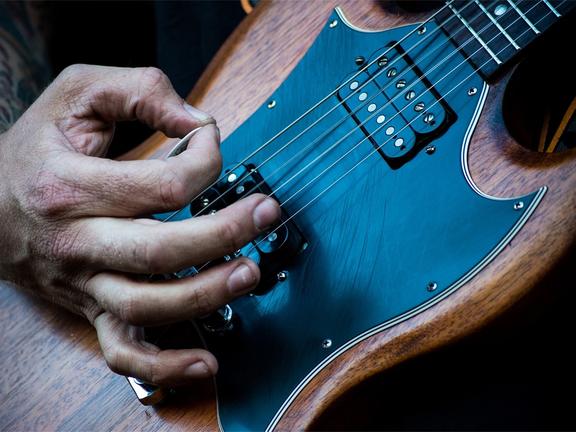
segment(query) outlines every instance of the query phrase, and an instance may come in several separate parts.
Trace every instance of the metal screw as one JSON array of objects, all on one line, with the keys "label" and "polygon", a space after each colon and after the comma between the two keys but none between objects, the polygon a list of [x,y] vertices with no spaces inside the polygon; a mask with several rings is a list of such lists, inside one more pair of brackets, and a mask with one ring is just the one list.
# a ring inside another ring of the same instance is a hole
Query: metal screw
[{"label": "metal screw", "polygon": [[235,173],[231,173],[227,178],[227,180],[229,183],[233,183],[237,179],[237,175]]},{"label": "metal screw", "polygon": [[431,145],[426,147],[425,151],[428,155],[432,155],[436,151],[436,147],[433,145]]},{"label": "metal screw", "polygon": [[416,92],[412,90],[409,90],[405,95],[405,99],[408,100],[412,100],[416,96]]},{"label": "metal screw", "polygon": [[239,185],[236,189],[236,193],[239,195],[243,193],[245,191],[245,187],[243,185]]},{"label": "metal screw", "polygon": [[382,56],[384,57],[379,58],[378,62],[378,66],[381,67],[382,67],[386,66],[388,62],[388,58],[386,56]]},{"label": "metal screw", "polygon": [[209,199],[204,197],[205,198],[202,198],[201,202],[203,207],[205,207],[209,205],[210,204],[210,200]]},{"label": "metal screw", "polygon": [[417,102],[419,103],[415,104],[414,109],[416,112],[420,112],[424,110],[425,106],[424,102]]},{"label": "metal screw", "polygon": [[334,20],[330,22],[329,27],[332,28],[336,27],[338,24],[338,20]]},{"label": "metal screw", "polygon": [[423,121],[427,124],[433,125],[435,122],[435,117],[433,113],[427,113],[424,117]]},{"label": "metal screw", "polygon": [[273,109],[276,105],[276,100],[270,100],[267,105],[267,106],[269,109]]},{"label": "metal screw", "polygon": [[286,280],[288,277],[288,273],[285,271],[281,271],[279,272],[278,272],[276,277],[278,282],[282,282]]},{"label": "metal screw", "polygon": [[268,234],[267,241],[269,242],[273,242],[277,240],[278,236],[276,232],[274,232],[269,235]]},{"label": "metal screw", "polygon": [[517,201],[519,202],[515,202],[513,208],[517,211],[522,209],[523,207],[524,209],[524,205],[523,201]]},{"label": "metal screw", "polygon": [[406,85],[406,80],[404,79],[400,79],[396,84],[396,88],[400,89],[405,87]]},{"label": "metal screw", "polygon": [[435,282],[429,282],[426,287],[427,291],[431,292],[436,290],[438,288],[438,284]]},{"label": "metal screw", "polygon": [[366,59],[362,56],[357,56],[355,59],[355,64],[358,66],[360,66],[364,64],[365,60]]},{"label": "metal screw", "polygon": [[394,68],[392,68],[388,70],[387,75],[389,78],[393,77],[397,75],[397,70]]},{"label": "metal screw", "polygon": [[477,94],[477,88],[475,87],[471,87],[473,88],[468,89],[467,93],[469,96],[473,96],[473,95]]},{"label": "metal screw", "polygon": [[418,29],[418,34],[421,35],[425,33],[426,31],[426,26],[423,26]]},{"label": "metal screw", "polygon": [[332,340],[330,339],[324,339],[322,342],[322,348],[324,348],[326,349],[331,347],[332,345]]}]

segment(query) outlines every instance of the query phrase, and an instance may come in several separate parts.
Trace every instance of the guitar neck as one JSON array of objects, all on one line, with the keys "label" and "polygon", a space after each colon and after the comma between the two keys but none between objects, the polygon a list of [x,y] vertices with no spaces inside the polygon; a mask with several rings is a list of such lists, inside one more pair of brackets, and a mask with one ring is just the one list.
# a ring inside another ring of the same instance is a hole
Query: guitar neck
[{"label": "guitar neck", "polygon": [[449,0],[439,14],[435,16],[435,21],[451,38],[458,47],[477,68],[485,78],[490,79],[503,68],[511,63],[520,52],[530,45],[576,6],[576,2],[569,0]]}]

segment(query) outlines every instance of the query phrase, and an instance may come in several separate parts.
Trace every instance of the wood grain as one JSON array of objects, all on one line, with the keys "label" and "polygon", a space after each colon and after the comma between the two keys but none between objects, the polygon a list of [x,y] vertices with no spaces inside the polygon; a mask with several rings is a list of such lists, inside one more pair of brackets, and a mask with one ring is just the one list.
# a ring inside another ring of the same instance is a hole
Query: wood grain
[{"label": "wood grain", "polygon": [[[551,188],[540,206],[524,228],[495,260],[480,274],[450,297],[412,319],[359,343],[323,369],[303,391],[282,418],[277,430],[305,429],[341,394],[368,377],[412,357],[462,337],[489,322],[507,309],[534,287],[574,243],[576,231],[576,152],[544,155],[527,152],[509,137],[504,126],[500,107],[505,81],[491,89],[487,104],[470,147],[470,168],[474,179],[482,191],[499,196],[521,195],[546,184]],[[3,284],[0,289],[0,359],[1,373],[0,428],[7,430],[217,430],[213,397],[209,383],[201,383],[171,404],[155,408],[143,407],[138,403],[124,379],[109,372],[101,356],[94,331],[86,322]],[[224,138],[245,120],[285,78],[313,41],[336,3],[340,4],[351,21],[359,27],[381,29],[419,20],[422,16],[390,15],[384,11],[380,2],[347,0],[336,2],[283,1],[263,3],[244,21],[214,59],[189,98],[192,103],[215,115]],[[124,158],[159,157],[167,152],[174,142],[156,134]]]}]

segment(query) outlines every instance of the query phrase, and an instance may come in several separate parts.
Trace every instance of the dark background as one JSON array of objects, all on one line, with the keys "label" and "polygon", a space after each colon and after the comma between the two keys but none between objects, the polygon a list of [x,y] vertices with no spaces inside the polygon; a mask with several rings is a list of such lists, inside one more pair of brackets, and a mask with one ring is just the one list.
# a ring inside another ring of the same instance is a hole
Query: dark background
[{"label": "dark background", "polygon": [[[438,351],[405,363],[363,384],[326,413],[315,428],[328,430],[576,430],[573,404],[575,383],[573,344],[575,288],[572,253],[552,277],[499,320],[477,334]],[[124,66],[159,66],[168,74],[179,94],[185,96],[222,42],[244,16],[239,1],[179,2],[49,2],[51,26],[50,55],[55,73],[72,62]],[[110,156],[118,155],[145,139],[152,131],[134,122],[118,127]],[[527,77],[528,83],[536,77]]]}]

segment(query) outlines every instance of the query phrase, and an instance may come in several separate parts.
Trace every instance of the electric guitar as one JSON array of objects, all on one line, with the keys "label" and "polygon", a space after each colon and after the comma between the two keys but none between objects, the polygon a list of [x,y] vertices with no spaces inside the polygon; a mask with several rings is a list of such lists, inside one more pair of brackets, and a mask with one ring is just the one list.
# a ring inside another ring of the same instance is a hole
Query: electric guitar
[{"label": "electric guitar", "polygon": [[[407,359],[469,334],[506,310],[545,276],[573,245],[576,231],[576,152],[541,152],[521,146],[507,131],[502,106],[512,63],[570,18],[576,2],[556,0],[448,1],[429,14],[390,14],[377,2],[342,1],[339,9],[334,2],[266,2],[259,5],[222,48],[189,97],[189,101],[215,116],[223,133],[224,170],[220,179],[181,211],[154,216],[167,222],[213,212],[253,192],[272,194],[282,206],[282,222],[223,261],[247,255],[260,264],[263,279],[255,292],[194,323],[202,342],[219,359],[220,369],[213,386],[200,384],[192,395],[153,410],[139,405],[126,382],[108,372],[100,356],[95,334],[87,324],[14,290],[1,289],[3,346],[16,346],[3,381],[5,424],[23,428],[102,429],[299,430],[310,426],[326,407],[356,384]],[[126,156],[130,158],[168,157],[184,149],[189,137],[177,142],[157,134]],[[159,389],[130,380],[143,399],[159,396]],[[206,263],[162,278],[189,277],[216,263]]]}]

